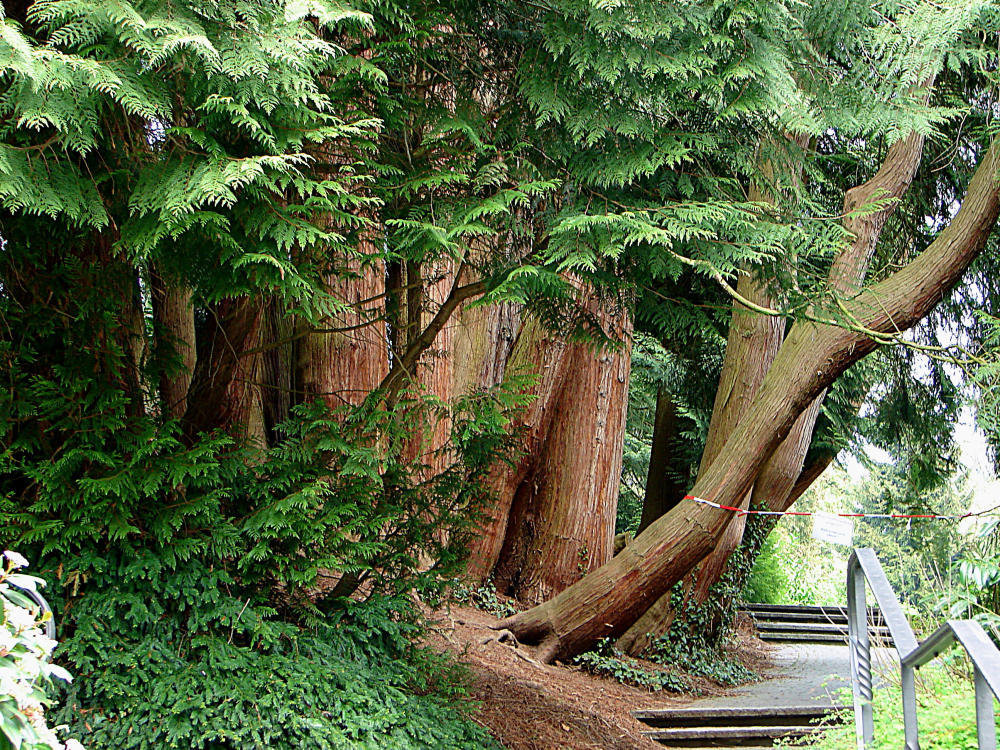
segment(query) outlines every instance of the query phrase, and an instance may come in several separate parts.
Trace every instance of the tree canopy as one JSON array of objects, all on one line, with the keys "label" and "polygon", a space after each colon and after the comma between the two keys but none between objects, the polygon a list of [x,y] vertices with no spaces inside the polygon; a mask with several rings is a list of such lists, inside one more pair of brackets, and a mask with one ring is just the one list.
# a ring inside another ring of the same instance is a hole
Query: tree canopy
[{"label": "tree canopy", "polygon": [[[529,606],[505,624],[546,658],[572,656],[611,636],[636,649],[674,622],[673,585],[706,597],[743,538],[743,527],[715,509],[677,509],[685,495],[787,509],[842,448],[870,443],[914,456],[907,470],[929,482],[952,464],[948,436],[967,387],[994,394],[997,299],[993,229],[1000,206],[995,128],[998,12],[993,2],[860,2],[588,0],[414,2],[309,0],[41,0],[5,3],[0,13],[0,353],[7,387],[0,394],[0,544],[30,555],[59,609],[63,658],[79,677],[54,711],[93,747],[377,747],[389,737],[412,746],[482,747],[483,732],[413,686],[438,674],[412,651],[421,601],[436,604],[457,578],[488,580]],[[614,556],[615,518],[623,531],[641,532]],[[955,343],[976,378],[954,372]]]}]

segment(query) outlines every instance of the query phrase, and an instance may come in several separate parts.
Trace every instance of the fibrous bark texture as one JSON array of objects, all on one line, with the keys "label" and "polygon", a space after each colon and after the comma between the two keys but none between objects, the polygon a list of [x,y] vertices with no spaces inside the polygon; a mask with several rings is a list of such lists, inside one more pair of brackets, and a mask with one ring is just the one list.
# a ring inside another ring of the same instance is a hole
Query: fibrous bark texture
[{"label": "fibrous bark texture", "polygon": [[516,492],[517,506],[508,530],[503,558],[497,568],[497,583],[524,602],[538,602],[556,593],[611,558],[621,468],[628,381],[631,360],[627,342],[631,332],[628,320],[613,330],[609,313],[602,311],[600,321],[625,343],[622,347],[597,350],[583,343],[570,344],[564,381],[555,403],[552,424],[534,464]]},{"label": "fibrous bark texture", "polygon": [[187,397],[196,361],[195,325],[192,289],[185,284],[164,279],[155,269],[151,272],[153,317],[157,332],[156,340],[170,347],[171,351],[161,354],[168,362],[160,380],[160,395],[165,415],[174,418],[182,418],[187,408]]},{"label": "fibrous bark texture", "polygon": [[[724,361],[699,475],[703,474],[716,459],[725,441],[744,417],[768,371],[781,343],[785,325],[784,318],[758,314],[739,306],[734,306]],[[727,559],[742,537],[743,516],[734,516],[723,531],[713,550],[693,569],[684,596],[701,604],[707,597],[708,589],[721,573]],[[655,637],[666,632],[675,617],[669,590],[639,618],[619,640],[619,646],[629,653],[638,654],[645,650]],[[745,298],[762,307],[773,307],[773,299],[761,282],[748,275],[742,275],[736,290]],[[749,492],[738,500],[738,507],[745,508],[749,500]]]},{"label": "fibrous bark texture", "polygon": [[260,417],[261,401],[258,378],[261,361],[259,338],[264,303],[257,299],[248,297],[229,298],[209,306],[206,329],[198,342],[197,362],[192,378],[184,420],[188,434],[192,435],[218,427],[235,432],[238,437],[261,440],[263,431],[263,421]]},{"label": "fibrous bark texture", "polygon": [[496,501],[492,507],[485,509],[480,533],[471,545],[468,569],[469,580],[480,582],[488,578],[497,564],[510,526],[516,527],[523,510],[523,503],[515,510],[515,495],[524,482],[541,451],[555,412],[555,405],[562,388],[569,359],[566,340],[548,331],[537,319],[527,318],[521,326],[512,347],[506,370],[510,374],[533,374],[535,380],[524,390],[533,398],[522,413],[515,428],[519,437],[520,456],[513,466],[500,466],[495,469],[488,483]]},{"label": "fibrous bark texture", "polygon": [[342,314],[322,320],[318,330],[305,333],[298,342],[298,387],[304,400],[321,399],[332,408],[361,403],[388,372],[388,354],[384,326],[378,306],[385,288],[383,268],[370,265],[361,267],[354,263],[349,269],[346,278],[343,272],[333,274],[327,278],[329,293],[350,306]]}]

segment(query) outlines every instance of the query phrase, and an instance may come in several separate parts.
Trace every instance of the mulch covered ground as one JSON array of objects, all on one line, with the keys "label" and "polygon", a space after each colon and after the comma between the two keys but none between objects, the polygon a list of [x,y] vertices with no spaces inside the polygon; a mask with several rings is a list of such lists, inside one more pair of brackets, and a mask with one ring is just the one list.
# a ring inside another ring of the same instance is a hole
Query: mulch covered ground
[{"label": "mulch covered ground", "polygon": [[[453,605],[432,614],[433,629],[427,643],[436,649],[450,651],[468,668],[471,678],[471,693],[480,706],[474,715],[509,750],[597,750],[654,750],[660,746],[641,735],[645,727],[630,715],[638,708],[676,707],[690,704],[692,697],[645,690],[591,675],[576,666],[561,663],[546,665],[535,661],[532,648],[496,640],[497,633],[489,627],[497,622],[496,618],[473,607]],[[766,647],[747,629],[741,628],[736,647],[739,659],[757,671],[767,670]],[[702,696],[726,692],[707,679],[690,678]]]}]

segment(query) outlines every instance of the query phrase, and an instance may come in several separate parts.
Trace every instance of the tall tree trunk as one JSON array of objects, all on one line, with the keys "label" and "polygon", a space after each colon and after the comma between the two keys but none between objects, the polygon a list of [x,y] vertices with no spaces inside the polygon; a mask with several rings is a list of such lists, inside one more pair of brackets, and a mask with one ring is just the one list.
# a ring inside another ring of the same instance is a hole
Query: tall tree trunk
[{"label": "tall tree trunk", "polygon": [[515,495],[536,462],[556,410],[556,403],[563,386],[569,360],[567,343],[563,338],[550,332],[535,318],[529,317],[522,324],[514,342],[505,371],[509,375],[533,374],[534,380],[526,390],[533,399],[523,412],[518,424],[512,427],[518,436],[520,456],[513,466],[497,466],[490,478],[489,485],[495,499],[494,506],[486,509],[480,533],[471,545],[467,573],[471,582],[481,582],[490,577],[500,558],[509,527],[518,528],[523,503],[515,503]]},{"label": "tall tree trunk", "polygon": [[333,409],[349,404],[356,405],[363,401],[376,387],[388,371],[388,346],[380,306],[385,287],[384,272],[378,264],[361,266],[353,261],[347,269],[328,276],[326,282],[330,293],[352,307],[342,315],[321,321],[319,330],[304,333],[300,338],[297,355],[297,384],[304,400],[320,399]]},{"label": "tall tree trunk", "polygon": [[[456,264],[452,259],[446,258],[433,263],[406,263],[406,345],[415,342],[447,300],[450,291],[456,281]],[[431,395],[443,405],[450,404],[457,395],[454,381],[457,359],[455,348],[457,327],[455,318],[460,314],[460,309],[437,333],[429,347],[419,357],[414,375],[415,382],[422,395]],[[409,459],[424,466],[423,476],[434,476],[445,469],[451,458],[446,452],[451,426],[450,412],[445,408],[440,410],[425,410],[423,418],[423,429],[415,432],[404,450]]]},{"label": "tall tree trunk", "polygon": [[263,330],[261,338],[263,343],[262,362],[262,388],[263,414],[268,445],[274,445],[279,438],[276,427],[290,418],[291,407],[297,402],[294,397],[295,381],[295,327],[294,318],[286,312],[284,303],[277,298],[271,298],[266,303],[262,325]]},{"label": "tall tree trunk", "polygon": [[187,408],[188,393],[196,363],[196,351],[193,290],[185,284],[168,280],[154,268],[151,272],[153,315],[157,346],[166,348],[168,352],[157,352],[161,359],[175,364],[163,370],[160,380],[160,395],[165,416],[178,419],[183,416]]},{"label": "tall tree trunk", "polygon": [[[797,323],[785,340],[756,398],[707,471],[696,483],[691,495],[730,505],[740,501],[750,489],[759,472],[807,406],[850,366],[897,332],[908,329],[928,313],[956,283],[985,244],[1000,212],[998,145],[994,142],[982,157],[957,216],[920,255],[892,275],[843,304],[852,328],[807,321]],[[684,504],[656,521],[614,558],[550,600],[501,623],[522,641],[543,644],[542,657],[548,659],[573,655],[593,646],[600,638],[620,636],[661,596],[712,550],[731,519],[731,512],[693,502]]]},{"label": "tall tree trunk", "polygon": [[640,533],[656,519],[671,509],[681,501],[686,490],[686,485],[674,478],[670,471],[671,459],[677,437],[677,410],[668,390],[662,387],[658,390],[655,410],[650,457],[640,522],[636,533]]},{"label": "tall tree trunk", "polygon": [[259,345],[263,303],[259,298],[244,297],[226,299],[210,306],[205,335],[199,339],[197,361],[188,395],[188,404],[184,418],[186,434],[192,437],[200,432],[220,428],[231,432],[238,437],[258,441],[264,436],[259,381],[261,354]]},{"label": "tall tree trunk", "polygon": [[603,310],[598,316],[618,340],[625,341],[621,348],[598,351],[584,343],[571,344],[565,380],[556,402],[553,422],[537,461],[516,492],[519,506],[508,529],[504,555],[497,567],[497,583],[524,602],[538,602],[563,589],[611,558],[621,469],[625,412],[630,364],[630,316],[615,330],[610,328],[611,315]]}]

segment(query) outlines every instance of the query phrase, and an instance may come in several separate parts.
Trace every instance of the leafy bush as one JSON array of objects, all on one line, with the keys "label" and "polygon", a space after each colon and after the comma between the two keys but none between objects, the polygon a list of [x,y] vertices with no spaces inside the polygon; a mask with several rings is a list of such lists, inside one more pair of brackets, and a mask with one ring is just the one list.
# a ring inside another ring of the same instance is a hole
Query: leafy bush
[{"label": "leafy bush", "polygon": [[760,553],[755,561],[743,595],[744,599],[749,602],[771,604],[787,604],[791,599],[790,593],[792,586],[789,571],[789,562],[784,553],[780,528],[776,527],[766,538]]},{"label": "leafy bush", "polygon": [[[127,371],[124,351],[87,349],[86,340],[109,340],[114,323],[101,297],[66,295],[63,310],[24,307],[9,296],[0,297],[0,313],[20,322],[21,339],[0,345],[13,387],[0,394],[0,514],[0,543],[30,550],[48,582],[64,634],[60,655],[79,677],[56,716],[94,748],[359,747],[482,747],[487,736],[432,695],[416,696],[430,684],[448,692],[449,670],[421,671],[409,663],[427,660],[403,644],[403,634],[416,634],[417,617],[408,596],[435,597],[458,570],[477,509],[489,498],[480,479],[511,444],[508,412],[519,400],[504,389],[471,394],[449,405],[453,434],[433,478],[407,452],[408,440],[445,407],[430,401],[404,398],[394,410],[372,405],[336,413],[317,403],[295,407],[292,421],[277,427],[274,447],[262,449],[219,431],[188,437],[175,422],[137,413],[119,389],[114,374]],[[96,283],[91,271],[69,262],[52,268],[53,286]],[[18,251],[11,247],[2,262],[17,263]]]},{"label": "leafy bush", "polygon": [[[33,505],[6,506],[12,522],[0,534],[33,546],[42,556],[68,635],[59,652],[79,675],[57,716],[96,748],[187,748],[484,747],[489,738],[437,697],[415,693],[452,684],[448,669],[415,666],[428,660],[408,644],[419,628],[408,592],[434,596],[455,571],[472,510],[483,498],[469,474],[478,470],[481,449],[498,447],[481,430],[489,399],[469,401],[455,424],[466,433],[457,443],[462,458],[432,481],[415,482],[402,454],[375,454],[365,436],[373,424],[334,418],[318,409],[304,409],[280,446],[252,457],[225,436],[208,436],[189,448],[182,445],[169,425],[140,433],[77,431],[63,443],[59,457],[39,465],[17,440],[7,462],[36,477],[40,490]],[[373,423],[391,435],[388,417],[375,414]],[[351,604],[338,591],[368,599],[366,604]],[[100,460],[79,464],[81,453]]]},{"label": "leafy bush", "polygon": [[36,591],[45,581],[14,570],[27,566],[27,560],[17,553],[6,550],[0,558],[0,601],[2,605],[2,620],[0,624],[0,750],[82,750],[80,743],[72,739],[62,742],[47,723],[44,710],[51,703],[46,693],[52,686],[52,677],[69,682],[70,676],[66,670],[48,661],[57,643],[45,635],[42,627],[51,617],[51,612],[44,612],[24,591]]},{"label": "leafy bush", "polygon": [[665,690],[671,692],[691,692],[691,686],[681,677],[669,671],[644,667],[635,660],[623,654],[615,648],[611,640],[603,639],[596,650],[581,654],[574,658],[573,662],[592,674],[613,679],[619,682],[656,691]]},{"label": "leafy bush", "polygon": [[677,632],[672,631],[668,637],[658,638],[649,650],[648,657],[652,661],[673,666],[694,675],[708,678],[724,686],[734,686],[760,680],[759,675],[728,655],[723,644],[711,644],[706,639],[690,638],[677,638]]},{"label": "leafy bush", "polygon": [[[449,664],[411,646],[417,626],[404,621],[383,600],[350,610],[322,625],[308,629],[260,619],[258,613],[242,613],[247,626],[236,625],[230,636],[222,632],[185,637],[173,620],[140,634],[130,633],[126,623],[104,629],[82,627],[65,652],[86,668],[87,677],[74,684],[58,717],[77,728],[90,727],[88,740],[93,747],[148,748],[272,748],[276,749],[379,748],[493,748],[489,735],[454,709],[463,698],[460,677]],[[210,577],[190,570],[189,585],[214,585]]]},{"label": "leafy bush", "polygon": [[461,582],[456,583],[452,590],[452,598],[461,603],[468,603],[499,618],[506,618],[516,613],[518,608],[508,599],[500,597],[493,582],[489,581],[473,589]]}]

